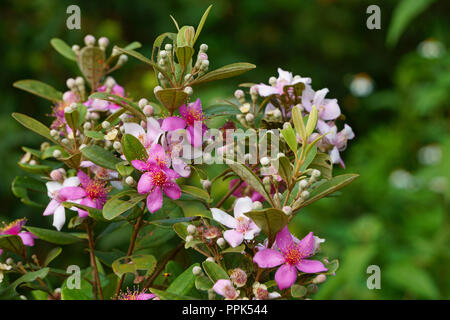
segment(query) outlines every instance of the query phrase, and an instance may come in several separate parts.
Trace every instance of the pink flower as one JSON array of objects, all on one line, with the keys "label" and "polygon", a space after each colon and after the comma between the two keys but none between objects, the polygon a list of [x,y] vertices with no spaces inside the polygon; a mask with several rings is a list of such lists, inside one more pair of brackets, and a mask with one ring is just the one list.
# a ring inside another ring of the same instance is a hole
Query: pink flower
[{"label": "pink flower", "polygon": [[325,99],[325,95],[330,91],[326,88],[314,92],[313,90],[305,91],[302,97],[302,103],[304,108],[309,112],[311,111],[313,105],[315,105],[318,111],[318,118],[322,120],[333,120],[339,117],[341,113],[340,108],[337,102],[337,99]]},{"label": "pink flower", "polygon": [[293,77],[292,73],[285,71],[280,68],[278,68],[279,77],[277,78],[275,82],[268,85],[262,83],[255,86],[260,96],[265,97],[272,95],[281,95],[285,94],[284,87],[286,86],[290,86],[294,85],[298,83],[304,83],[307,87],[311,82],[311,78],[303,78],[299,76]]},{"label": "pink flower", "polygon": [[[89,99],[88,101],[83,104],[89,109],[87,110],[91,112],[95,111],[99,111],[101,112],[108,111],[115,112],[121,108],[120,106],[114,103],[105,100],[97,99]],[[114,84],[110,92],[111,94],[119,96],[124,97],[125,93],[124,92],[124,88],[118,84]],[[107,91],[107,87],[108,86],[104,85],[102,86],[97,88],[98,93],[99,92],[105,92]]]},{"label": "pink flower", "polygon": [[[21,231],[22,227],[26,224],[26,218],[22,218],[24,219],[19,219],[14,221],[8,225],[7,226],[4,222],[4,227],[0,229],[0,235],[15,235],[19,236],[22,240],[23,244],[27,246],[34,246],[34,239],[38,239],[39,238],[30,232],[25,231]],[[1,256],[1,251],[0,254]]]},{"label": "pink flower", "polygon": [[131,291],[127,288],[127,292],[125,293],[121,293],[119,297],[119,300],[148,300],[152,299],[155,300],[159,300],[156,296],[155,294],[147,293],[146,292],[146,288],[141,291],[137,290]]},{"label": "pink flower", "polygon": [[97,165],[90,161],[83,161],[80,163],[80,167],[85,168],[89,168],[92,173],[94,173],[96,178],[102,180],[109,180],[110,184],[115,188],[120,190],[124,188],[121,182],[116,180],[119,179],[119,175],[117,171],[105,168]]},{"label": "pink flower", "polygon": [[317,260],[313,260],[305,259],[315,254],[315,239],[312,232],[300,241],[291,235],[286,225],[276,236],[276,245],[278,250],[272,249],[263,249],[257,252],[254,257],[254,262],[261,268],[271,268],[280,266],[275,275],[275,280],[281,290],[291,287],[295,282],[297,278],[297,270],[307,273],[323,272],[327,270],[321,262]]},{"label": "pink flower", "polygon": [[[245,195],[245,194],[244,190],[248,189],[248,185],[247,182],[244,182],[233,192],[233,196],[237,197],[241,197]],[[265,200],[263,196],[259,193],[253,189],[252,189],[251,193],[251,197],[250,197],[253,202],[257,201],[264,202]],[[229,185],[229,189],[231,189],[241,180],[237,178],[238,179],[234,179],[230,180]]]},{"label": "pink flower", "polygon": [[[345,164],[340,156],[340,152],[345,150],[347,146],[347,141],[352,139],[356,136],[353,132],[351,127],[345,124],[343,129],[339,132],[337,132],[337,126],[333,123],[329,124],[323,121],[319,120],[317,125],[318,131],[322,134],[329,133],[321,139],[318,144],[318,148],[325,151],[329,151],[330,157],[333,163],[339,163],[345,169]],[[310,136],[315,139],[317,134]]]},{"label": "pink flower", "polygon": [[[108,190],[105,187],[106,182],[98,180],[92,179],[85,173],[80,170],[77,175],[85,192],[85,196],[81,200],[80,204],[88,207],[95,208],[101,210],[107,199]],[[86,217],[89,215],[88,212],[82,209],[78,209],[78,213],[80,217]]]},{"label": "pink flower", "polygon": [[204,117],[203,113],[200,99],[198,99],[193,103],[191,103],[186,106],[184,103],[179,109],[180,113],[183,117],[186,122],[187,126],[187,130],[189,133],[188,139],[189,138],[191,143],[194,147],[198,147],[202,145],[203,141],[203,135],[207,129],[207,127],[204,123]]},{"label": "pink flower", "polygon": [[[71,91],[66,91],[63,95],[62,102],[58,103],[53,109],[52,115],[56,118],[51,125],[52,130],[53,129],[57,129],[66,124],[65,115],[65,108],[71,105],[71,104],[79,101],[79,99],[76,94],[75,94]],[[70,129],[68,126],[66,127]]]},{"label": "pink flower", "polygon": [[[76,177],[70,177],[62,183],[55,181],[50,181],[46,183],[46,186],[48,191],[48,195],[51,200],[45,210],[43,214],[45,216],[50,215],[54,215],[53,222],[53,226],[59,231],[65,223],[65,209],[62,203],[69,200],[76,202],[87,195],[84,189],[77,186],[80,184],[80,180]],[[71,210],[77,210],[76,208],[72,207]]]},{"label": "pink flower", "polygon": [[238,198],[234,206],[234,217],[217,208],[211,208],[213,219],[234,230],[228,230],[224,232],[224,238],[232,247],[236,247],[242,243],[244,239],[249,240],[253,239],[261,230],[252,220],[243,214],[252,210],[252,200],[248,197]]},{"label": "pink flower", "polygon": [[220,279],[214,284],[213,289],[216,293],[221,295],[221,296],[225,297],[226,300],[233,300],[239,297],[239,295],[240,291],[235,289],[230,280],[222,279]]},{"label": "pink flower", "polygon": [[144,172],[138,183],[137,189],[140,194],[148,194],[147,201],[147,207],[150,212],[153,213],[161,209],[163,200],[163,191],[170,199],[179,199],[181,195],[181,191],[175,180],[181,176],[167,166],[170,160],[167,156],[163,148],[159,145],[155,145],[150,149],[148,161],[135,160],[131,161],[133,166],[140,171]]}]

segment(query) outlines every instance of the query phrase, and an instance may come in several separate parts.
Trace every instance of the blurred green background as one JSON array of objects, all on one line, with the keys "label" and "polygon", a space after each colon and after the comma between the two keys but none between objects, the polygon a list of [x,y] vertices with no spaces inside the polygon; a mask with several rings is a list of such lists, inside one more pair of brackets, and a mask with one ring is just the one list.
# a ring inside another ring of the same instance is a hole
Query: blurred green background
[{"label": "blurred green background", "polygon": [[[199,42],[209,44],[208,54],[212,69],[237,61],[251,62],[257,65],[256,69],[242,76],[200,88],[194,93],[202,98],[205,107],[218,99],[231,97],[238,84],[244,82],[267,82],[279,67],[313,79],[313,89],[330,88],[330,97],[338,98],[343,113],[357,135],[343,155],[348,171],[358,173],[362,176],[343,191],[340,197],[327,198],[305,209],[295,219],[295,229],[302,234],[312,230],[327,241],[322,248],[327,257],[340,259],[341,266],[336,275],[320,287],[315,299],[450,299],[449,205],[450,153],[449,115],[450,97],[450,31],[450,2],[424,0],[400,1],[323,0],[307,1],[296,0],[170,1],[108,1],[16,0],[2,2],[0,6],[1,67],[0,168],[0,222],[26,216],[32,225],[51,227],[50,219],[41,217],[42,210],[24,206],[11,193],[11,183],[16,175],[23,174],[17,165],[22,153],[21,146],[38,147],[42,141],[39,136],[25,130],[11,118],[10,114],[16,111],[31,115],[48,124],[49,105],[46,101],[13,88],[12,82],[22,79],[39,79],[62,91],[66,89],[64,80],[79,74],[76,65],[58,54],[49,44],[51,38],[60,37],[70,44],[81,44],[85,34],[109,37],[111,43],[121,46],[135,40],[144,44],[139,52],[150,55],[154,38],[163,32],[176,30],[168,14],[173,14],[180,24],[196,26],[203,12],[210,3],[214,4]],[[152,70],[133,58],[113,76],[124,86],[129,96],[153,98],[152,89],[156,82]],[[381,7],[381,30],[369,30],[366,26],[366,7],[375,3]],[[81,30],[67,30],[66,25],[66,7],[77,3],[81,9]],[[378,265],[381,269],[381,290],[369,290],[366,285],[368,265]],[[216,193],[224,193],[228,186],[224,185]]]}]

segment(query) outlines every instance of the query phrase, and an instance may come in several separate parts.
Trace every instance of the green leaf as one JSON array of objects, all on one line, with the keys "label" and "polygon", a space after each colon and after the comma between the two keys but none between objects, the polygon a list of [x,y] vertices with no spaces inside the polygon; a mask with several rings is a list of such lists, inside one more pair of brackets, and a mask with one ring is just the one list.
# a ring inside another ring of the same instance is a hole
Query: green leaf
[{"label": "green leaf", "polygon": [[47,255],[47,256],[44,261],[44,266],[48,266],[51,262],[61,254],[62,250],[62,248],[60,247],[54,247]]},{"label": "green leaf", "polygon": [[313,132],[316,127],[318,118],[318,111],[315,105],[313,105],[309,115],[308,120],[306,126],[306,132],[308,138]]},{"label": "green leaf", "polygon": [[204,200],[208,202],[211,200],[209,194],[204,190],[194,186],[188,185],[181,185],[180,187],[182,192],[196,197]]},{"label": "green leaf", "polygon": [[128,50],[124,48],[121,48],[117,47],[117,50],[122,53],[129,55],[153,67],[155,69],[160,72],[168,78],[167,72],[156,63],[146,57],[140,53],[133,50]]},{"label": "green leaf", "polygon": [[291,150],[295,153],[297,153],[298,143],[295,133],[295,132],[289,122],[288,124],[290,125],[286,128],[284,128],[280,130],[281,134]]},{"label": "green leaf", "polygon": [[58,38],[52,38],[50,42],[54,49],[59,53],[68,59],[73,61],[77,61],[77,59],[76,55],[69,45],[65,42],[62,40]]},{"label": "green leaf", "polygon": [[193,45],[193,40],[195,35],[195,31],[193,27],[191,26],[184,26],[178,31],[177,38],[177,47],[189,46],[192,47]]},{"label": "green leaf", "polygon": [[180,223],[176,223],[173,225],[173,229],[176,233],[181,239],[185,240],[188,234],[187,229],[187,227],[189,224],[185,222],[178,222]]},{"label": "green leaf", "polygon": [[[70,209],[70,208],[74,207],[87,211],[90,217],[98,221],[108,221],[103,217],[102,210],[84,205],[72,202],[63,202],[62,205],[66,208]],[[82,220],[79,222],[82,222],[83,218]]]},{"label": "green leaf", "polygon": [[85,158],[102,167],[114,170],[116,169],[116,164],[123,161],[116,157],[110,152],[101,147],[96,145],[87,146],[82,149],[81,152]]},{"label": "green leaf", "polygon": [[24,248],[23,243],[20,237],[16,235],[0,235],[0,249],[16,254],[22,257]]},{"label": "green leaf", "polygon": [[212,5],[210,5],[204,13],[200,21],[196,30],[193,42],[192,46],[193,45],[194,45],[198,38],[202,30],[207,18],[212,7]]},{"label": "green leaf", "polygon": [[199,290],[205,291],[209,290],[213,287],[214,283],[206,276],[204,275],[200,275],[195,278],[195,287]]},{"label": "green leaf", "polygon": [[80,113],[79,115],[78,109],[76,109],[69,112],[64,112],[64,116],[68,126],[75,132],[76,132],[80,118]]},{"label": "green leaf", "polygon": [[136,41],[133,42],[124,47],[124,49],[128,50],[132,50],[137,49],[143,46],[142,45],[140,42]]},{"label": "green leaf", "polygon": [[232,105],[228,105],[218,104],[216,105],[209,106],[204,110],[203,111],[204,115],[210,118],[220,116],[229,116],[239,114],[241,113],[239,109]]},{"label": "green leaf", "polygon": [[34,191],[42,193],[47,193],[46,188],[44,183],[39,180],[26,176],[17,176],[13,181],[11,187],[13,194],[21,200],[24,204],[39,207],[43,207],[44,205],[40,203],[34,201],[30,199],[28,192],[30,191]]},{"label": "green leaf", "polygon": [[259,193],[273,206],[274,204],[272,199],[270,195],[265,188],[261,180],[255,174],[251,169],[244,165],[236,162],[229,161],[228,165],[241,179],[247,183],[254,189]]},{"label": "green leaf", "polygon": [[267,209],[255,210],[245,213],[244,214],[253,220],[261,229],[271,240],[275,239],[276,234],[285,226],[286,226],[288,222],[288,218],[286,214],[282,211],[278,209],[272,208]]},{"label": "green leaf", "polygon": [[185,295],[189,293],[194,286],[195,282],[195,276],[193,273],[193,268],[196,266],[200,266],[198,265],[200,264],[196,263],[192,265],[176,278],[170,285],[167,289],[166,291],[172,293],[179,295]]},{"label": "green leaf", "polygon": [[140,202],[148,196],[145,194],[140,194],[134,190],[127,190],[119,193],[115,195],[110,199],[106,202],[103,208],[103,215],[106,220],[111,220],[137,205]]},{"label": "green leaf", "polygon": [[304,286],[299,285],[295,284],[290,287],[292,297],[296,298],[300,298],[305,296],[307,293],[307,288]]},{"label": "green leaf", "polygon": [[12,115],[14,119],[18,121],[21,124],[28,129],[33,131],[42,136],[55,143],[55,145],[59,143],[51,137],[50,133],[50,129],[40,122],[26,115],[19,113],[13,113]]},{"label": "green leaf", "polygon": [[55,150],[59,150],[61,153],[61,157],[58,158],[66,158],[70,156],[61,146],[57,145],[55,145],[48,147],[42,154],[42,159],[44,160],[50,158],[54,158],[53,154]]},{"label": "green leaf", "polygon": [[32,227],[26,226],[24,228],[31,232],[35,235],[40,239],[48,242],[60,245],[65,245],[70,244],[81,241],[81,238],[78,237],[72,234],[63,232],[50,230],[36,227]]},{"label": "green leaf", "polygon": [[220,252],[223,254],[228,253],[239,253],[239,254],[245,251],[245,245],[243,244],[239,245],[241,246],[234,247],[230,247]]},{"label": "green leaf", "polygon": [[407,27],[410,22],[428,8],[436,0],[403,0],[398,3],[393,12],[393,15],[389,27],[386,41],[389,46],[394,46],[398,41],[398,40]]},{"label": "green leaf", "polygon": [[124,177],[130,176],[133,172],[134,171],[134,167],[131,166],[126,164],[128,162],[123,162],[116,164],[116,169],[121,176]]},{"label": "green leaf", "polygon": [[182,46],[184,47],[177,47],[176,49],[176,53],[178,61],[182,68],[185,68],[190,62],[194,53],[194,49],[192,47],[186,46]]},{"label": "green leaf", "polygon": [[208,261],[204,261],[202,264],[204,270],[207,275],[213,283],[216,283],[218,280],[223,279],[229,280],[230,279],[226,271],[220,267],[217,263]]},{"label": "green leaf", "polygon": [[156,258],[152,255],[135,255],[129,256],[119,258],[112,263],[112,268],[115,274],[120,277],[124,274],[129,273],[135,273],[138,271],[145,271],[146,276],[152,274],[156,266],[157,262]]},{"label": "green leaf", "polygon": [[179,295],[169,292],[156,289],[152,288],[150,288],[150,291],[155,294],[155,295],[162,300],[197,300],[196,298],[188,296],[183,296]]},{"label": "green leaf", "polygon": [[32,80],[26,79],[28,80],[20,80],[13,83],[13,86],[20,89],[54,102],[58,102],[62,100],[62,93],[51,86],[47,84],[37,80]]},{"label": "green leaf", "polygon": [[289,185],[291,183],[293,175],[293,168],[291,164],[289,159],[285,156],[282,156],[277,159],[272,160],[272,164],[273,164],[275,168],[277,168],[279,174],[282,179]]},{"label": "green leaf", "polygon": [[173,201],[181,208],[183,212],[185,217],[193,217],[198,216],[205,217],[211,219],[212,217],[211,211],[205,208],[205,207],[201,202],[197,201],[193,201],[189,200],[186,201],[178,200]]},{"label": "green leaf", "polygon": [[306,129],[304,123],[303,117],[302,116],[302,112],[298,106],[294,106],[292,110],[292,117],[296,131],[300,136],[302,139],[303,143],[306,143],[307,139]]},{"label": "green leaf", "polygon": [[103,132],[97,131],[86,131],[84,132],[85,136],[86,136],[95,140],[103,140],[105,135]]},{"label": "green leaf", "polygon": [[79,54],[78,60],[78,64],[80,69],[84,76],[90,83],[92,88],[96,88],[104,74],[105,66],[105,51],[100,49],[99,47],[87,47],[82,48]]},{"label": "green leaf", "polygon": [[179,107],[185,103],[188,96],[182,89],[174,88],[169,88],[165,89],[161,89],[154,94],[164,107],[171,111],[175,110]]},{"label": "green leaf", "polygon": [[113,262],[125,256],[126,256],[126,254],[116,249],[112,249],[114,250],[110,252],[105,251],[101,251],[95,250],[95,255],[101,262],[110,267],[112,266]]},{"label": "green leaf", "polygon": [[304,207],[320,199],[341,189],[346,186],[360,176],[357,174],[346,174],[342,175],[336,176],[329,180],[324,182],[310,192],[310,195],[308,199],[300,204],[300,206],[296,209]]},{"label": "green leaf", "polygon": [[315,158],[317,153],[317,147],[313,146],[309,151],[303,163],[300,167],[300,171],[302,172],[306,170]]},{"label": "green leaf", "polygon": [[237,76],[253,69],[257,67],[253,64],[240,62],[241,63],[234,63],[220,68],[212,71],[190,82],[191,85],[196,85],[202,83],[209,82],[232,77]]},{"label": "green leaf", "polygon": [[121,143],[122,147],[125,157],[130,164],[132,160],[139,160],[146,161],[149,157],[147,152],[145,148],[139,140],[139,139],[134,136],[130,134],[125,134],[122,138]]},{"label": "green leaf", "polygon": [[45,165],[33,164],[18,162],[18,166],[24,170],[31,173],[36,174],[48,174],[52,171],[52,167]]},{"label": "green leaf", "polygon": [[311,162],[308,167],[310,169],[316,169],[320,171],[323,178],[328,179],[328,180],[332,178],[332,173],[333,165],[331,161],[330,157],[327,153],[317,152],[314,158]]},{"label": "green leaf", "polygon": [[47,275],[50,269],[48,268],[43,268],[39,270],[34,272],[27,272],[27,273],[16,280],[7,287],[4,290],[0,289],[0,299],[5,300],[9,300],[18,295],[16,291],[16,289],[20,284],[25,283],[29,283],[34,281],[38,278],[44,279]]}]

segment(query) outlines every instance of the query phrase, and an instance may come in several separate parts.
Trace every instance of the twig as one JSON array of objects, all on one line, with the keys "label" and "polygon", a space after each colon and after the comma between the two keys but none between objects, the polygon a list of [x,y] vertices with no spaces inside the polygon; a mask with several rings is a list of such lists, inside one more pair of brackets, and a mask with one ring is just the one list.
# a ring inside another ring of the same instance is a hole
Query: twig
[{"label": "twig", "polygon": [[100,281],[97,265],[95,257],[94,247],[94,243],[93,239],[92,230],[89,224],[87,224],[86,227],[88,235],[88,240],[89,244],[90,252],[91,263],[93,267],[93,274],[95,285],[92,285],[94,298],[97,299],[97,288],[101,300],[103,300],[103,294]]},{"label": "twig", "polygon": [[152,285],[154,281],[157,277],[162,271],[165,267],[166,264],[172,259],[173,259],[181,248],[184,247],[184,243],[182,242],[180,242],[177,246],[163,261],[157,268],[148,281],[144,286],[144,288],[148,288]]}]

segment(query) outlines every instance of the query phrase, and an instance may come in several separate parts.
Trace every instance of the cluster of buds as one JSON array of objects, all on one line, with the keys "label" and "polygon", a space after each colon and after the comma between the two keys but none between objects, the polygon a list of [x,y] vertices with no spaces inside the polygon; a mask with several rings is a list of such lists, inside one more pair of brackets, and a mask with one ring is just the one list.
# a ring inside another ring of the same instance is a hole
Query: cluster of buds
[{"label": "cluster of buds", "polygon": [[239,109],[241,113],[236,115],[237,120],[245,127],[251,127],[254,125],[255,117],[256,103],[257,95],[254,94],[254,90],[250,89],[252,99],[251,103],[246,101],[244,90],[239,89],[234,92],[235,98],[239,101],[240,105]]},{"label": "cluster of buds", "polygon": [[82,100],[85,100],[86,96],[86,92],[85,83],[83,77],[79,76],[74,79],[70,78],[66,80],[66,84],[69,89],[74,95],[78,97]]},{"label": "cluster of buds", "polygon": [[204,44],[201,44],[197,55],[197,59],[195,64],[194,67],[195,70],[198,70],[198,75],[200,76],[204,74],[208,71],[209,65],[208,54],[207,56],[208,45]]}]

